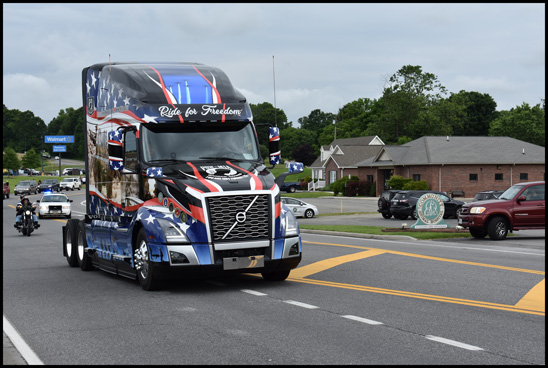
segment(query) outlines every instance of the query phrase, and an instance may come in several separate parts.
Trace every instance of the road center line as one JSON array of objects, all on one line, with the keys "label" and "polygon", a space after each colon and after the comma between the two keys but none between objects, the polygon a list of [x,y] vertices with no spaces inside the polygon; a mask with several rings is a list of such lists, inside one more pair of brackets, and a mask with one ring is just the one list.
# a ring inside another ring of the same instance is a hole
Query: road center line
[{"label": "road center line", "polygon": [[476,351],[484,350],[484,349],[474,346],[456,341],[439,337],[438,337],[430,335],[424,337],[428,338],[427,339],[450,345],[461,348],[469,350]]},{"label": "road center line", "polygon": [[372,325],[381,325],[384,323],[376,321],[367,319],[364,318],[351,315],[344,315],[343,318],[345,318]]},{"label": "road center line", "polygon": [[283,301],[286,303],[298,306],[309,309],[316,309],[319,307],[312,305],[295,301],[289,300],[286,301]]},{"label": "road center line", "polygon": [[258,296],[266,296],[267,294],[252,290],[246,289],[242,289],[241,291],[246,293]]}]

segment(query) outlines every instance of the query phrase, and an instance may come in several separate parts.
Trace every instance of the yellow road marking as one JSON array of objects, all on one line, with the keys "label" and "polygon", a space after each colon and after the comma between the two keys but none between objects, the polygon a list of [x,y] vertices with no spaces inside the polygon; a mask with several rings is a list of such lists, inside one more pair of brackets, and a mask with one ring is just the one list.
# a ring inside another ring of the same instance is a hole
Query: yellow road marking
[{"label": "yellow road marking", "polygon": [[440,296],[395,290],[358,285],[338,283],[334,282],[317,280],[312,279],[298,278],[293,277],[294,269],[286,280],[296,282],[305,283],[322,286],[326,286],[368,292],[407,297],[457,304],[473,306],[485,308],[503,310],[545,316],[544,310],[538,310],[535,308],[529,308],[525,306],[517,306],[486,302]]},{"label": "yellow road marking", "polygon": [[337,266],[345,263],[374,256],[380,254],[386,253],[385,251],[379,250],[369,250],[361,252],[347,255],[328,259],[311,264],[292,270],[291,275],[297,278],[303,278],[311,275]]},{"label": "yellow road marking", "polygon": [[545,315],[545,284],[543,280],[532,289],[515,305],[509,305],[432,295],[387,289],[317,280],[307,279],[305,277],[345,263],[386,253],[406,256],[425,259],[499,269],[535,274],[544,275],[545,271],[540,271],[480,263],[456,260],[444,258],[420,255],[416,254],[361,246],[303,241],[303,243],[337,246],[359,249],[368,249],[361,252],[320,261],[304,266],[292,270],[288,280],[290,281],[362,291],[401,296],[429,300],[487,308],[539,315]]},{"label": "yellow road marking", "polygon": [[386,253],[394,254],[418,258],[434,260],[438,261],[470,265],[484,267],[500,269],[521,272],[541,275],[545,275],[545,271],[532,270],[496,265],[481,263],[465,261],[443,258],[416,254],[397,251],[388,250],[384,250],[376,248],[363,246],[346,245],[342,244],[325,243],[304,241],[302,242],[304,243],[337,246],[353,248],[374,250],[379,251]]},{"label": "yellow road marking", "polygon": [[545,312],[545,279],[540,282],[527,293],[515,306],[521,308],[533,309],[540,311]]}]

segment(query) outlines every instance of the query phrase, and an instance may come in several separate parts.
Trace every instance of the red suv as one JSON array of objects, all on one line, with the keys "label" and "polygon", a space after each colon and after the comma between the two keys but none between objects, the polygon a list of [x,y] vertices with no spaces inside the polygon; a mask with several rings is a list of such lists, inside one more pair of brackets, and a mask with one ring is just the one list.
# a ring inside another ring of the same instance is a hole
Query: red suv
[{"label": "red suv", "polygon": [[514,185],[501,194],[498,199],[474,202],[468,203],[462,206],[462,210],[458,217],[458,224],[464,228],[468,228],[472,236],[479,239],[483,238],[487,235],[494,240],[502,240],[506,238],[508,232],[530,229],[545,229],[545,181],[533,182],[521,183]]},{"label": "red suv", "polygon": [[10,193],[9,182],[3,182],[3,199],[9,198]]}]

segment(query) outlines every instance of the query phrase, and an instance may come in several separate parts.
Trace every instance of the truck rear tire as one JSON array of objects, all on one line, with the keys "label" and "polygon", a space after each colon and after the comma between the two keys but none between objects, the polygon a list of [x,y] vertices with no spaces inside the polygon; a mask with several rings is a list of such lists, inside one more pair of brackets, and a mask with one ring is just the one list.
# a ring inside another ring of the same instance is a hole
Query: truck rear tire
[{"label": "truck rear tire", "polygon": [[70,267],[74,267],[78,266],[77,253],[78,252],[77,245],[77,232],[78,228],[79,220],[75,219],[70,219],[72,220],[68,220],[65,229],[65,242],[64,247],[67,261]]},{"label": "truck rear tire", "polygon": [[77,229],[77,253],[78,259],[77,257],[78,264],[83,271],[88,271],[94,269],[92,262],[89,256],[85,250],[87,247],[87,243],[85,235],[85,231],[84,222],[79,221],[79,225]]},{"label": "truck rear tire", "polygon": [[150,253],[147,242],[146,238],[146,234],[144,228],[141,228],[138,233],[137,240],[135,247],[134,256],[134,260],[138,279],[141,286],[144,290],[149,291],[156,290],[159,284],[157,278],[153,275],[153,270],[150,266]]},{"label": "truck rear tire", "polygon": [[490,220],[487,228],[489,236],[492,240],[503,240],[506,238],[508,231],[508,223],[502,216],[497,216]]}]

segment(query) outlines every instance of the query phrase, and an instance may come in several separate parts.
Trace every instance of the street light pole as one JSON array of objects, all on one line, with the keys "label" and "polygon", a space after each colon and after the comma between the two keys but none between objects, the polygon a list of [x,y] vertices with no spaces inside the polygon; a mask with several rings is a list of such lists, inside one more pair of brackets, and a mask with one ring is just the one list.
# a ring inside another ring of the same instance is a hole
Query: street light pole
[{"label": "street light pole", "polygon": [[44,172],[44,168],[43,159],[44,151],[43,147],[44,141],[44,132],[42,132],[42,150],[41,155],[42,171],[42,175]]}]

